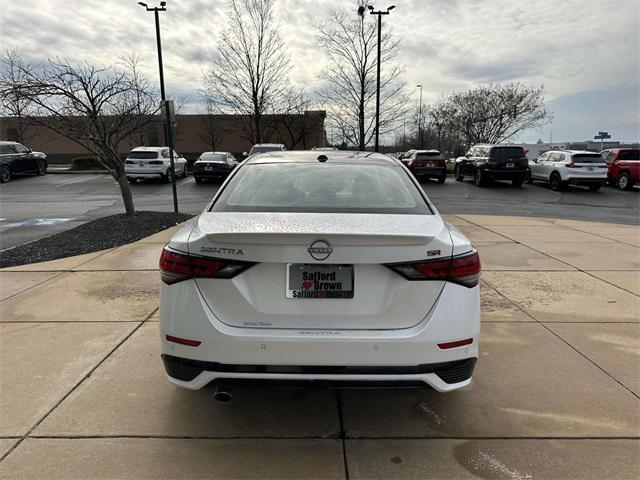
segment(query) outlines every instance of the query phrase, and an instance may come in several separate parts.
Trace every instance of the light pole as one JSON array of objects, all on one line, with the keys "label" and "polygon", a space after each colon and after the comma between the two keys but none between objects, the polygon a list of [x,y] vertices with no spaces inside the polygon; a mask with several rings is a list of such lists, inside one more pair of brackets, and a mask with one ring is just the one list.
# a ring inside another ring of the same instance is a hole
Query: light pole
[{"label": "light pole", "polygon": [[[380,96],[380,80],[381,58],[381,39],[382,15],[389,15],[390,11],[394,9],[394,5],[389,6],[385,11],[374,11],[374,7],[371,5],[367,5],[371,15],[378,15],[377,36],[377,73],[376,96],[376,115],[375,138],[375,151],[379,152],[379,132]],[[362,16],[364,13],[364,8],[360,7],[357,12]]]},{"label": "light pole", "polygon": [[419,115],[418,124],[419,134],[420,146],[422,149],[423,145],[422,122],[422,98],[423,88],[422,84],[416,85],[418,86],[416,87],[420,89],[419,106]]},{"label": "light pole", "polygon": [[149,7],[145,2],[138,2],[139,5],[143,7],[148,11],[154,12],[157,45],[161,98],[165,116],[165,124],[164,133],[166,146],[169,147],[169,153],[173,199],[174,207],[174,212],[178,214],[178,206],[176,184],[175,168],[173,152],[173,144],[172,121],[169,102],[166,101],[163,67],[161,41],[159,17],[159,12],[166,11],[166,1],[160,1],[160,7]]}]

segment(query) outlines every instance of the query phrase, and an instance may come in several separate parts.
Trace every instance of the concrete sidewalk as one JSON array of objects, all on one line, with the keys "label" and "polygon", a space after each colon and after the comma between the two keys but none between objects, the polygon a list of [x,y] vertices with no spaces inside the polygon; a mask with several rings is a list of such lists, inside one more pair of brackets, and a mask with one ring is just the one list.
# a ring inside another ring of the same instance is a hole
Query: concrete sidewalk
[{"label": "concrete sidewalk", "polygon": [[245,388],[237,391],[231,404],[216,403],[209,388],[194,392],[181,390],[165,381],[158,348],[158,257],[173,229],[116,249],[0,271],[0,478],[485,478],[508,479],[549,478],[637,478],[640,465],[640,227],[576,221],[513,217],[459,215],[446,217],[473,240],[483,261],[481,355],[471,387],[448,395],[424,390],[318,390]]}]

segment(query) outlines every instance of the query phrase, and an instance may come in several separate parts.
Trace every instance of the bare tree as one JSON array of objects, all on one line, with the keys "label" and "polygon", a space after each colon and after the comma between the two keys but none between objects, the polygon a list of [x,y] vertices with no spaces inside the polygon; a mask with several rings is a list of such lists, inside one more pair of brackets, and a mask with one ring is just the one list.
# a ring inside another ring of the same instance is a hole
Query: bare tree
[{"label": "bare tree", "polygon": [[551,116],[546,110],[544,104],[544,90],[542,86],[533,88],[518,82],[497,85],[493,84],[480,86],[465,92],[455,93],[451,95],[437,107],[438,114],[441,118],[446,119],[446,125],[452,132],[466,139],[468,144],[481,143],[498,143],[507,141],[523,131],[541,126],[550,120]]},{"label": "bare tree", "polygon": [[227,0],[227,28],[221,36],[217,58],[203,78],[203,90],[219,108],[221,112],[234,114],[240,131],[244,132],[246,140],[253,144],[262,142],[264,134],[263,116],[274,111],[287,93],[290,87],[287,78],[291,68],[290,58],[282,41],[278,34],[278,26],[274,18],[273,11],[274,0]]},{"label": "bare tree", "polygon": [[282,142],[286,145],[289,150],[292,150],[299,146],[306,149],[312,146],[324,146],[323,144],[319,145],[310,145],[310,138],[312,133],[324,124],[324,117],[320,115],[310,115],[306,113],[312,109],[311,101],[307,98],[302,90],[297,90],[291,89],[283,99],[283,103],[280,109],[280,113],[274,116],[270,123],[271,128]]},{"label": "bare tree", "polygon": [[[375,107],[377,51],[377,31],[376,22],[368,15],[359,16],[355,14],[356,9],[348,7],[344,9],[331,10],[327,21],[316,26],[316,36],[321,46],[328,54],[331,66],[321,74],[321,78],[327,82],[327,88],[318,93],[327,102],[329,119],[334,123],[347,143],[363,151],[375,134]],[[380,135],[390,132],[399,127],[407,109],[408,99],[404,91],[404,85],[399,79],[405,67],[390,64],[397,53],[399,42],[393,38],[388,26],[384,27],[381,43],[380,120]],[[366,6],[366,2],[358,1],[359,5]]]},{"label": "bare tree", "polygon": [[[35,133],[29,130],[26,115],[30,105],[28,98],[22,96],[19,90],[15,88],[9,88],[4,91],[0,97],[0,115],[12,118],[11,126],[14,130],[14,138],[10,138],[21,143],[26,143],[34,137]],[[20,57],[15,49],[6,48],[3,54],[0,58],[0,65],[2,65],[2,70],[0,73],[0,83],[8,85],[16,85],[20,83],[24,80],[23,68],[24,60]]]},{"label": "bare tree", "polygon": [[55,59],[37,65],[20,59],[18,63],[20,76],[17,80],[3,79],[0,83],[0,98],[8,93],[14,92],[27,102],[28,108],[24,115],[30,124],[41,126],[72,141],[95,155],[106,167],[119,184],[126,212],[129,216],[135,214],[134,204],[125,173],[124,159],[119,153],[119,146],[134,134],[149,127],[156,119],[158,102],[155,93],[141,76],[133,74],[130,70],[112,68],[97,68],[88,64],[74,65],[65,60]]},{"label": "bare tree", "polygon": [[217,151],[222,140],[222,138],[226,131],[222,122],[217,114],[219,111],[214,101],[205,93],[201,91],[201,101],[205,109],[205,117],[198,133],[199,138],[209,146],[213,151]]}]

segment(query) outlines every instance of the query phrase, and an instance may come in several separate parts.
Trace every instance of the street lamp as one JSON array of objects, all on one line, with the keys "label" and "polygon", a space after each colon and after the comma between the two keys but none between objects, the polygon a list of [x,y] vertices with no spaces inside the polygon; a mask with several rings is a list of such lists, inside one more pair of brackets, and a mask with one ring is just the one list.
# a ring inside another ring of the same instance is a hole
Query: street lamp
[{"label": "street lamp", "polygon": [[423,147],[422,124],[422,96],[423,88],[422,84],[416,85],[418,86],[416,87],[420,89],[419,111],[419,117],[418,122],[420,146],[421,148]]},{"label": "street lamp", "polygon": [[[389,15],[390,11],[394,9],[396,5],[391,5],[384,11],[380,10],[375,12],[373,5],[367,5],[371,15],[378,15],[377,36],[377,69],[376,104],[376,115],[375,138],[375,151],[379,152],[379,132],[380,96],[380,79],[381,57],[381,39],[382,15]],[[358,12],[359,15],[363,16],[364,12],[364,7],[359,7]]]},{"label": "street lamp", "polygon": [[150,7],[144,2],[137,3],[149,12],[154,12],[157,46],[161,95],[162,105],[165,115],[165,124],[164,133],[166,146],[169,147],[169,152],[171,175],[171,179],[174,208],[174,212],[178,214],[178,207],[173,150],[173,145],[172,122],[169,102],[166,101],[163,67],[160,29],[159,16],[159,12],[166,11],[166,1],[161,1],[159,7]]}]

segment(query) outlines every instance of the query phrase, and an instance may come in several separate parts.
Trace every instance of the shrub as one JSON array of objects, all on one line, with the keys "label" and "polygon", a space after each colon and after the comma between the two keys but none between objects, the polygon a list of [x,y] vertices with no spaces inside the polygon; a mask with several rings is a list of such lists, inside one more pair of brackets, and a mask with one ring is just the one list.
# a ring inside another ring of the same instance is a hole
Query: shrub
[{"label": "shrub", "polygon": [[71,170],[102,170],[106,171],[104,164],[96,157],[76,157],[72,159]]}]

